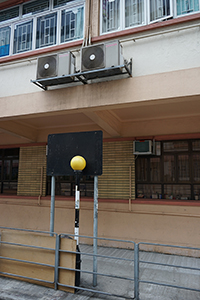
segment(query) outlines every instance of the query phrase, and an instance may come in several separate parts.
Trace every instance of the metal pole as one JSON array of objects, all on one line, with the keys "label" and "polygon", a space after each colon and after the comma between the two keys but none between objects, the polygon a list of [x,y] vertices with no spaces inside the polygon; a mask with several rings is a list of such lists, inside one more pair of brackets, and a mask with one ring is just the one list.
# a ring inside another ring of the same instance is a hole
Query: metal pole
[{"label": "metal pole", "polygon": [[80,173],[81,172],[77,171],[75,173],[76,178],[75,195],[75,239],[77,242],[77,247],[79,244],[79,217],[80,201],[80,192],[79,187],[80,177]]},{"label": "metal pole", "polygon": [[139,300],[139,246],[140,245],[136,244],[134,246],[134,298],[135,300]]},{"label": "metal pole", "polygon": [[60,252],[59,254],[60,244],[60,236],[56,234],[56,238],[55,251],[55,262],[54,277],[54,289],[57,290],[58,286],[58,285],[59,277],[58,279],[59,271],[59,256]]},{"label": "metal pole", "polygon": [[98,226],[98,176],[94,176],[94,213],[93,230],[93,238],[94,236],[93,243],[93,255],[94,253],[93,260],[93,273],[94,271],[93,278],[93,285],[94,287],[97,286],[97,274],[94,273],[97,273],[97,244]]},{"label": "metal pole", "polygon": [[[55,176],[52,176],[51,181],[51,206],[50,221],[50,232],[54,232],[54,219],[55,203]],[[53,234],[50,235],[53,236]]]}]

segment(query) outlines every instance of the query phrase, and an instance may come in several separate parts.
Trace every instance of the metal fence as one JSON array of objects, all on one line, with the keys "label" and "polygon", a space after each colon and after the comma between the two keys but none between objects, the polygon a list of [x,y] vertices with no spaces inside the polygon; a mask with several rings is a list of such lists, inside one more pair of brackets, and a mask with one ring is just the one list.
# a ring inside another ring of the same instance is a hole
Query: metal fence
[{"label": "metal fence", "polygon": [[[74,234],[59,234],[42,231],[37,231],[4,227],[0,227],[0,230],[14,230],[22,232],[46,235],[55,237],[55,242],[54,247],[44,247],[22,243],[0,241],[0,267],[2,260],[19,262],[42,267],[46,267],[51,269],[53,273],[53,280],[47,280],[19,275],[14,272],[5,272],[0,269],[0,275],[15,277],[25,280],[51,284],[56,290],[59,286],[74,289],[79,293],[83,295],[90,295],[97,294],[102,295],[109,299],[114,297],[139,300],[144,285],[159,286],[181,290],[185,290],[200,293],[200,248],[185,247],[179,246],[148,243],[136,243],[132,241],[104,238],[97,238],[98,244],[98,250],[97,254],[93,252],[93,245],[94,237],[86,236],[79,236],[81,244],[77,248],[76,252],[61,249],[60,244],[61,238],[74,238]],[[22,259],[11,258],[1,254],[1,245],[7,245],[17,247],[26,247],[29,249],[39,249],[45,253],[50,252],[54,254],[54,264],[50,264],[43,262],[39,262]],[[187,286],[187,282],[178,280],[169,280],[169,274],[176,276],[177,270],[184,270],[186,276],[195,271],[195,280],[193,280],[194,285]],[[75,268],[69,268],[60,265],[60,255],[63,253],[76,254],[76,264]],[[75,281],[74,285],[60,283],[59,272],[61,270],[75,271]],[[190,255],[195,253],[196,258],[192,264],[190,259],[186,260],[186,256],[174,255],[170,253],[177,253],[179,250],[186,251],[185,255]],[[94,269],[94,261],[98,262],[98,271]],[[167,277],[161,275],[163,272],[168,274]],[[151,253],[146,249],[154,249]],[[186,266],[182,263],[187,260]],[[155,293],[152,289],[150,293]],[[147,266],[151,266],[150,270]],[[154,275],[152,275],[152,267]]]}]

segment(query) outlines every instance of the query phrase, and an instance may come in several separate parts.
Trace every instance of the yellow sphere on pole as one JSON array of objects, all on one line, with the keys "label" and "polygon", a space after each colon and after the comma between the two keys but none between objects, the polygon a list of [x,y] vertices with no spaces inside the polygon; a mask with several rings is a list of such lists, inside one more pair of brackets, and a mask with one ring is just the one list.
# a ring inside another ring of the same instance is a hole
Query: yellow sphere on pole
[{"label": "yellow sphere on pole", "polygon": [[76,155],[78,156],[73,157],[70,162],[70,165],[74,171],[82,171],[86,166],[86,161],[82,156]]}]

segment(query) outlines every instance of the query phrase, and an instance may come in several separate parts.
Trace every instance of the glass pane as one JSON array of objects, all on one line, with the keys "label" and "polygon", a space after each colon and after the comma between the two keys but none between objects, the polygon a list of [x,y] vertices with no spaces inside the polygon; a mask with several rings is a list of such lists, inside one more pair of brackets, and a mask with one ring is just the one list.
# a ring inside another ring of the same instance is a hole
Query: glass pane
[{"label": "glass pane", "polygon": [[10,41],[10,27],[6,26],[8,27],[1,28],[0,31],[0,57],[2,57],[8,55],[9,55]]},{"label": "glass pane", "polygon": [[137,178],[138,181],[147,181],[147,159],[145,158],[138,158],[136,162]]},{"label": "glass pane", "polygon": [[174,182],[175,180],[175,165],[174,156],[168,155],[166,156],[164,156],[164,182]]},{"label": "glass pane", "polygon": [[190,200],[191,198],[191,186],[189,185],[185,185],[185,184],[183,185],[164,185],[164,198],[167,199],[171,199],[186,200]]},{"label": "glass pane", "polygon": [[144,184],[138,184],[137,187],[137,197],[140,198],[158,199],[160,199],[162,198],[161,191],[161,185],[157,184],[156,185]]},{"label": "glass pane", "polygon": [[3,182],[3,193],[6,194],[16,194],[17,192],[17,182],[11,182],[7,181],[9,182]]},{"label": "glass pane", "polygon": [[102,0],[102,31],[105,32],[112,31],[120,29],[120,0]]},{"label": "glass pane", "polygon": [[56,31],[57,15],[56,13],[41,17],[37,19],[37,30],[36,37],[37,35],[36,42],[36,48],[38,48],[48,46],[55,44],[56,44]]},{"label": "glass pane", "polygon": [[125,0],[125,27],[129,27],[138,25],[144,23],[144,1],[142,0]]},{"label": "glass pane", "polygon": [[194,185],[194,200],[200,200],[200,185]]},{"label": "glass pane", "polygon": [[154,20],[160,19],[165,17],[170,16],[170,0],[150,0],[150,21],[156,21]]},{"label": "glass pane", "polygon": [[34,1],[23,5],[23,11],[22,13],[23,15],[32,13],[36,13],[44,11],[49,9],[49,0],[36,0],[38,1]]},{"label": "glass pane", "polygon": [[189,179],[189,159],[188,155],[178,155],[178,180],[181,181],[189,181],[190,177]]},{"label": "glass pane", "polygon": [[192,142],[192,147],[193,151],[200,151],[200,140],[196,140]]},{"label": "glass pane", "polygon": [[17,25],[14,32],[14,53],[18,53],[30,50],[32,49],[32,31],[33,21],[31,21],[23,24]]},{"label": "glass pane", "polygon": [[12,163],[12,175],[11,180],[17,180],[18,178],[18,169],[19,161],[17,160],[13,160]]},{"label": "glass pane", "polygon": [[83,37],[83,29],[84,9],[83,7],[79,7],[68,11],[64,10],[62,11],[61,28],[61,42],[65,42],[69,41],[73,39],[78,39]]},{"label": "glass pane", "polygon": [[160,180],[160,159],[159,157],[157,158],[151,158],[150,161],[150,176],[151,182],[159,182]]},{"label": "glass pane", "polygon": [[163,144],[163,148],[164,152],[169,152],[184,151],[188,151],[188,141],[173,141],[171,142],[164,142]]},{"label": "glass pane", "polygon": [[193,178],[195,182],[200,182],[200,154],[195,154],[197,155],[193,155],[193,176],[194,176]]},{"label": "glass pane", "polygon": [[5,180],[9,180],[10,178],[10,171],[11,161],[9,160],[4,160],[4,174],[3,179]]},{"label": "glass pane", "polygon": [[189,13],[194,12],[199,10],[199,1],[197,0],[177,0],[177,15],[180,15]]},{"label": "glass pane", "polygon": [[17,156],[18,158],[19,154],[19,148],[11,148],[9,149],[5,149],[4,151],[5,157],[10,157]]}]

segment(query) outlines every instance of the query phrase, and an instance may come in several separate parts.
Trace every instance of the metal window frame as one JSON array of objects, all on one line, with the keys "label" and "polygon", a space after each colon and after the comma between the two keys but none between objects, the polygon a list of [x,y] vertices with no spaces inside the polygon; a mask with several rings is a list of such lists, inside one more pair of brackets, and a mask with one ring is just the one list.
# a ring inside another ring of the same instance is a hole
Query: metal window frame
[{"label": "metal window frame", "polygon": [[[32,50],[33,42],[33,35],[32,33],[31,35],[31,47],[27,47],[24,49],[18,49],[18,42],[15,41],[15,39],[13,40],[13,44],[15,44],[15,42],[17,43],[16,46],[16,50],[14,53],[14,49],[15,47],[13,47],[13,53],[15,54],[28,51]],[[17,29],[19,28],[30,25],[31,26],[31,30],[33,34],[33,21],[34,20],[29,20],[31,21],[25,21],[27,22],[20,23],[16,25],[15,24],[14,34],[15,36],[15,30],[19,30]],[[26,32],[26,37],[27,35],[27,30]],[[25,42],[27,45],[27,40]],[[18,37],[18,34],[17,35]]]},{"label": "metal window frame", "polygon": [[[71,33],[70,33],[72,29],[71,30],[71,26],[69,26],[69,38],[66,38],[66,17],[69,12],[70,14],[70,24],[72,23],[71,20],[71,13],[73,13],[73,8],[68,8],[70,9],[62,9],[61,12],[61,19],[60,24],[62,28],[62,16],[63,12],[65,12],[64,17],[65,18],[64,23],[64,39],[62,42],[61,33],[61,29],[60,32],[60,43],[65,43],[69,41],[74,40],[81,39],[83,36],[83,30],[82,32],[82,36],[76,36],[75,31],[76,33],[77,23],[77,19],[75,14],[75,16],[74,23],[75,21],[74,32],[74,37],[72,37]],[[83,9],[83,20],[84,18],[84,6],[82,5],[78,6],[77,5],[76,9],[81,10]],[[83,22],[84,24],[84,19]]]}]

